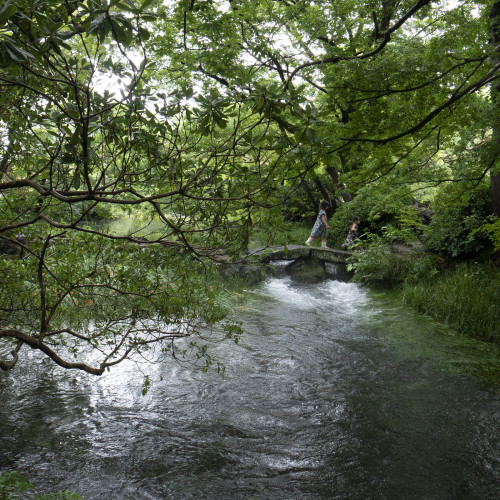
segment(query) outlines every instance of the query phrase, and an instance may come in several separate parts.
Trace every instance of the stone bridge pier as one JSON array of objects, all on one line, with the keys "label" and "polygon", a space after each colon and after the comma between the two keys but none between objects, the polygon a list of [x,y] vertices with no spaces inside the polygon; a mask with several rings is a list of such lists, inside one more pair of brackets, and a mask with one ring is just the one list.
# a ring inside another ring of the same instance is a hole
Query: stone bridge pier
[{"label": "stone bridge pier", "polygon": [[329,248],[315,247],[311,247],[303,245],[294,245],[286,247],[277,247],[269,248],[253,254],[263,265],[275,261],[290,261],[285,270],[290,276],[293,281],[308,283],[314,283],[322,281],[327,277],[325,265],[325,262],[345,264],[347,260],[352,254],[351,252]]}]

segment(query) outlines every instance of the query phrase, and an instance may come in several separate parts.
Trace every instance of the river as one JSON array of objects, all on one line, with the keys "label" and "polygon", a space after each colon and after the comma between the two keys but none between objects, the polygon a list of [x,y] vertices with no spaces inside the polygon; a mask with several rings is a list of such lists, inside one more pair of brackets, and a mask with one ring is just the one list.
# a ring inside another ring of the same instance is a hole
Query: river
[{"label": "river", "polygon": [[294,285],[287,277],[275,278],[247,292],[244,310],[237,312],[246,330],[238,345],[228,342],[213,347],[214,353],[226,363],[226,377],[179,365],[172,360],[140,365],[154,383],[146,396],[141,395],[142,379],[133,363],[125,363],[99,378],[58,368],[28,352],[29,360],[10,373],[0,373],[0,470],[15,469],[26,475],[41,491],[73,490],[87,499],[461,499],[500,499],[500,388],[485,382],[463,370],[478,363],[490,363],[494,370],[500,365],[495,347],[459,337],[445,327],[402,307],[390,292],[373,292],[353,283],[332,278],[318,285]]}]

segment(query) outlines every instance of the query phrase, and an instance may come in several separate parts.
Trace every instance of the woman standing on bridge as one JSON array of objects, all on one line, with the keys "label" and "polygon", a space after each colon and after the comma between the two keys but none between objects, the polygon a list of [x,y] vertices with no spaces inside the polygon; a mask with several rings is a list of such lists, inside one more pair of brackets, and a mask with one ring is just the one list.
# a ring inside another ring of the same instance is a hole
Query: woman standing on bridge
[{"label": "woman standing on bridge", "polygon": [[322,238],[322,243],[320,247],[327,248],[327,230],[329,229],[329,225],[327,223],[327,216],[326,211],[329,207],[329,204],[324,200],[320,202],[319,208],[319,212],[310,236],[305,243],[308,247],[312,241],[317,238]]}]

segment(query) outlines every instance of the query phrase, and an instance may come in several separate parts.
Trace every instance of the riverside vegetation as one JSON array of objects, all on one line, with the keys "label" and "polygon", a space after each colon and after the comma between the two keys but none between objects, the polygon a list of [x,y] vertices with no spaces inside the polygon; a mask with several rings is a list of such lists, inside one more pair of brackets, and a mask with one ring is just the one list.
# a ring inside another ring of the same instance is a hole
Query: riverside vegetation
[{"label": "riverside vegetation", "polygon": [[[344,241],[352,214],[361,216],[360,245],[363,250],[355,251],[347,266],[353,273],[353,279],[375,287],[388,286],[398,291],[404,303],[422,313],[448,324],[458,333],[500,345],[500,272],[498,256],[500,242],[495,240],[493,231],[499,220],[491,216],[488,200],[487,182],[480,186],[465,192],[459,190],[453,191],[448,187],[428,193],[428,203],[417,208],[410,196],[393,202],[384,194],[371,190],[368,194],[360,193],[356,199],[339,207],[330,219],[329,246],[339,249]],[[310,222],[285,225],[277,240],[280,244],[293,244],[307,238]]]},{"label": "riverside vegetation", "polygon": [[339,247],[343,240],[351,213],[361,214],[363,225],[361,240],[362,251],[356,251],[348,266],[354,273],[354,279],[375,286],[390,286],[399,290],[404,303],[429,316],[447,323],[459,333],[500,345],[500,274],[498,255],[500,243],[492,238],[490,231],[499,220],[491,217],[488,204],[487,185],[465,193],[453,193],[447,188],[434,194],[424,217],[408,200],[407,206],[403,202],[391,206],[389,211],[383,212],[383,197],[361,197],[343,206],[335,213],[331,222],[331,245]]},{"label": "riverside vegetation", "polygon": [[[407,301],[429,314],[439,315],[476,337],[496,341],[499,334],[480,317],[496,325],[498,311],[487,296],[467,292],[439,308],[422,298],[446,273],[455,293],[452,273],[463,275],[464,287],[497,290],[497,257],[500,245],[500,92],[500,1],[444,2],[417,1],[279,2],[268,0],[234,2],[90,1],[84,2],[7,0],[0,8],[0,246],[10,257],[1,259],[0,369],[13,371],[28,348],[62,367],[99,375],[130,357],[155,348],[176,357],[176,340],[189,337],[192,342],[187,356],[204,368],[221,366],[208,357],[204,331],[218,332],[218,339],[238,340],[238,324],[228,321],[227,290],[214,282],[213,261],[221,250],[237,258],[260,229],[269,244],[281,241],[286,222],[303,220],[315,213],[319,200],[326,199],[332,208],[330,247],[342,244],[351,215],[361,216],[365,251],[356,255],[350,265],[358,280],[399,283]],[[97,223],[130,216],[140,227],[118,233]],[[421,220],[411,211],[413,195],[433,211]],[[413,255],[387,251],[388,247],[405,251],[410,242]],[[467,316],[458,320],[453,305]]]}]

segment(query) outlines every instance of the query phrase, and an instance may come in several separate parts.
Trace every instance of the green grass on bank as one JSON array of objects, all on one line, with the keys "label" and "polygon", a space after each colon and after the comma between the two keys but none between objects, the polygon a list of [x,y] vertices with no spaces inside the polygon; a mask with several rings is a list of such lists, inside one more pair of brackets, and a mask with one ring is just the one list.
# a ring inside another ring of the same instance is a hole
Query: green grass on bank
[{"label": "green grass on bank", "polygon": [[436,319],[447,323],[456,331],[481,340],[490,341],[500,344],[500,270],[490,263],[480,263],[474,262],[459,264],[423,281],[403,284],[403,294],[404,302],[418,311]]}]

